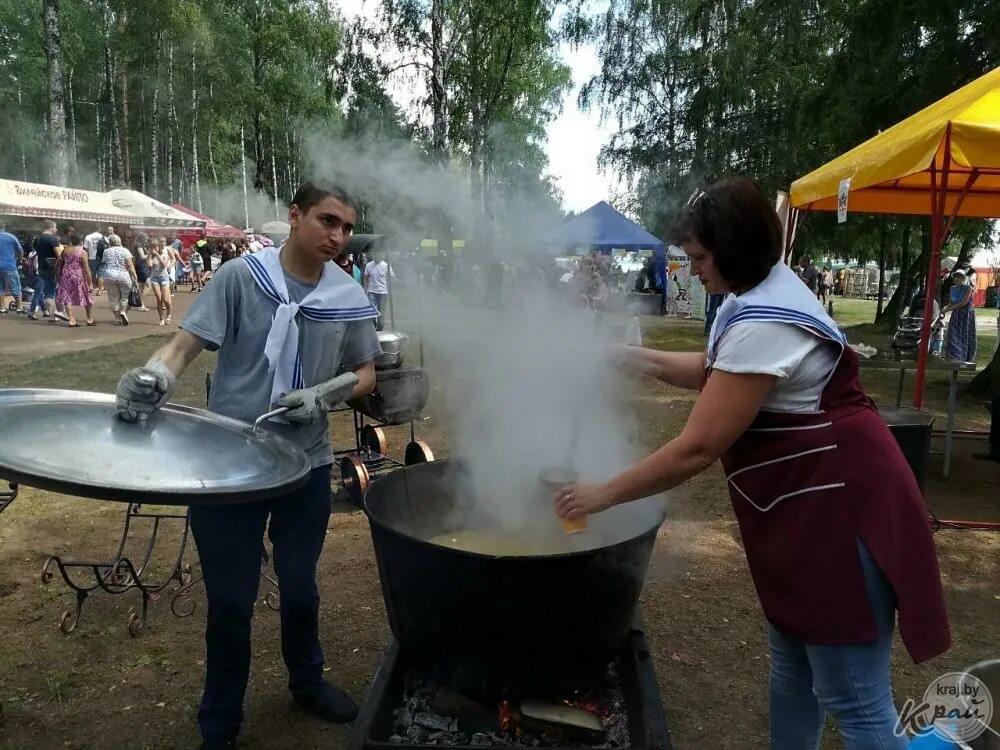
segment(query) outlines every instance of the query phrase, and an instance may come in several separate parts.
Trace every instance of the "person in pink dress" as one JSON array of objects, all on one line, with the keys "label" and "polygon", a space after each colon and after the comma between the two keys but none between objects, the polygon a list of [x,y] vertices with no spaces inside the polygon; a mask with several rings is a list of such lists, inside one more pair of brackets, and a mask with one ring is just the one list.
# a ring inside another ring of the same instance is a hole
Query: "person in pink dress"
[{"label": "person in pink dress", "polygon": [[56,275],[58,288],[56,299],[57,303],[65,306],[68,317],[68,327],[80,327],[74,315],[73,307],[84,307],[87,326],[97,325],[92,316],[93,302],[91,294],[93,283],[88,261],[88,254],[83,248],[78,236],[70,234],[66,247],[57,261]]}]

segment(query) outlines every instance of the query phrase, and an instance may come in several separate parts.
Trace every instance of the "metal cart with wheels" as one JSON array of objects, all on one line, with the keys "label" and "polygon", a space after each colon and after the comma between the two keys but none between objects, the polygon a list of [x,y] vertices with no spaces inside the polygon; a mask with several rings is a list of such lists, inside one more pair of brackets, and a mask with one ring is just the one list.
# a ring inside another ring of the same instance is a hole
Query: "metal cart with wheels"
[{"label": "metal cart with wheels", "polygon": [[[429,396],[429,383],[424,364],[422,336],[418,336],[419,366],[403,365],[403,349],[409,337],[395,332],[394,302],[391,271],[387,276],[388,292],[389,330],[380,332],[380,339],[386,337],[400,348],[389,349],[383,344],[384,356],[376,360],[376,391],[339,411],[353,411],[355,442],[354,448],[334,452],[340,468],[342,485],[352,503],[359,507],[369,484],[374,478],[402,467],[435,460],[433,452],[426,442],[416,437],[416,423],[423,420],[422,413]],[[386,427],[409,425],[410,439],[405,448],[403,463],[389,455],[390,447]],[[384,235],[355,235],[344,251],[356,255],[381,250]]]}]

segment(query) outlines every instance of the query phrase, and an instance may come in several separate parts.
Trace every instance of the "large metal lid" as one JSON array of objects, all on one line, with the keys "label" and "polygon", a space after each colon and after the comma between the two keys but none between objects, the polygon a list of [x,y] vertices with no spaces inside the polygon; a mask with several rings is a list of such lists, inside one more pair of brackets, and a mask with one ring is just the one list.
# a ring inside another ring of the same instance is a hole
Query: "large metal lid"
[{"label": "large metal lid", "polygon": [[34,389],[0,389],[0,477],[35,487],[77,496],[127,502],[175,505],[225,504],[272,498],[304,484],[311,467],[307,454],[291,441],[242,422],[199,409],[169,404],[144,423],[127,424],[114,415],[114,395],[66,390]]}]

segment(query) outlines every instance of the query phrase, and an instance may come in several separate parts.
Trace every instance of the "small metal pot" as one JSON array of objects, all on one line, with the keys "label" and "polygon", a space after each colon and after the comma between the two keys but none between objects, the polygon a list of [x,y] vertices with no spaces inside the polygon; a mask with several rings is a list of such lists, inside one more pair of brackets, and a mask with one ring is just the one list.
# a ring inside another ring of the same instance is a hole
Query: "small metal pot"
[{"label": "small metal pot", "polygon": [[375,369],[390,369],[397,368],[402,365],[404,352],[410,338],[407,334],[391,331],[379,331],[378,337],[382,352],[375,360]]}]

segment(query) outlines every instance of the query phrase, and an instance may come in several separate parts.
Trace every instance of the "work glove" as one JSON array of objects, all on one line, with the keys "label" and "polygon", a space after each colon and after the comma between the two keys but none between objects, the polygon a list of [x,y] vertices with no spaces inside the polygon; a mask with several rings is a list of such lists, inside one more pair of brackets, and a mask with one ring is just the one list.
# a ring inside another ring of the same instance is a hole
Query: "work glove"
[{"label": "work glove", "polygon": [[154,357],[144,367],[130,369],[120,379],[117,387],[115,410],[118,417],[127,422],[135,422],[145,420],[166,403],[172,394],[176,385],[176,376],[162,360]]},{"label": "work glove", "polygon": [[310,388],[300,389],[290,392],[277,401],[277,406],[290,409],[282,416],[289,421],[298,424],[311,424],[324,415],[331,408],[350,396],[358,382],[358,377],[352,372],[348,372]]}]

